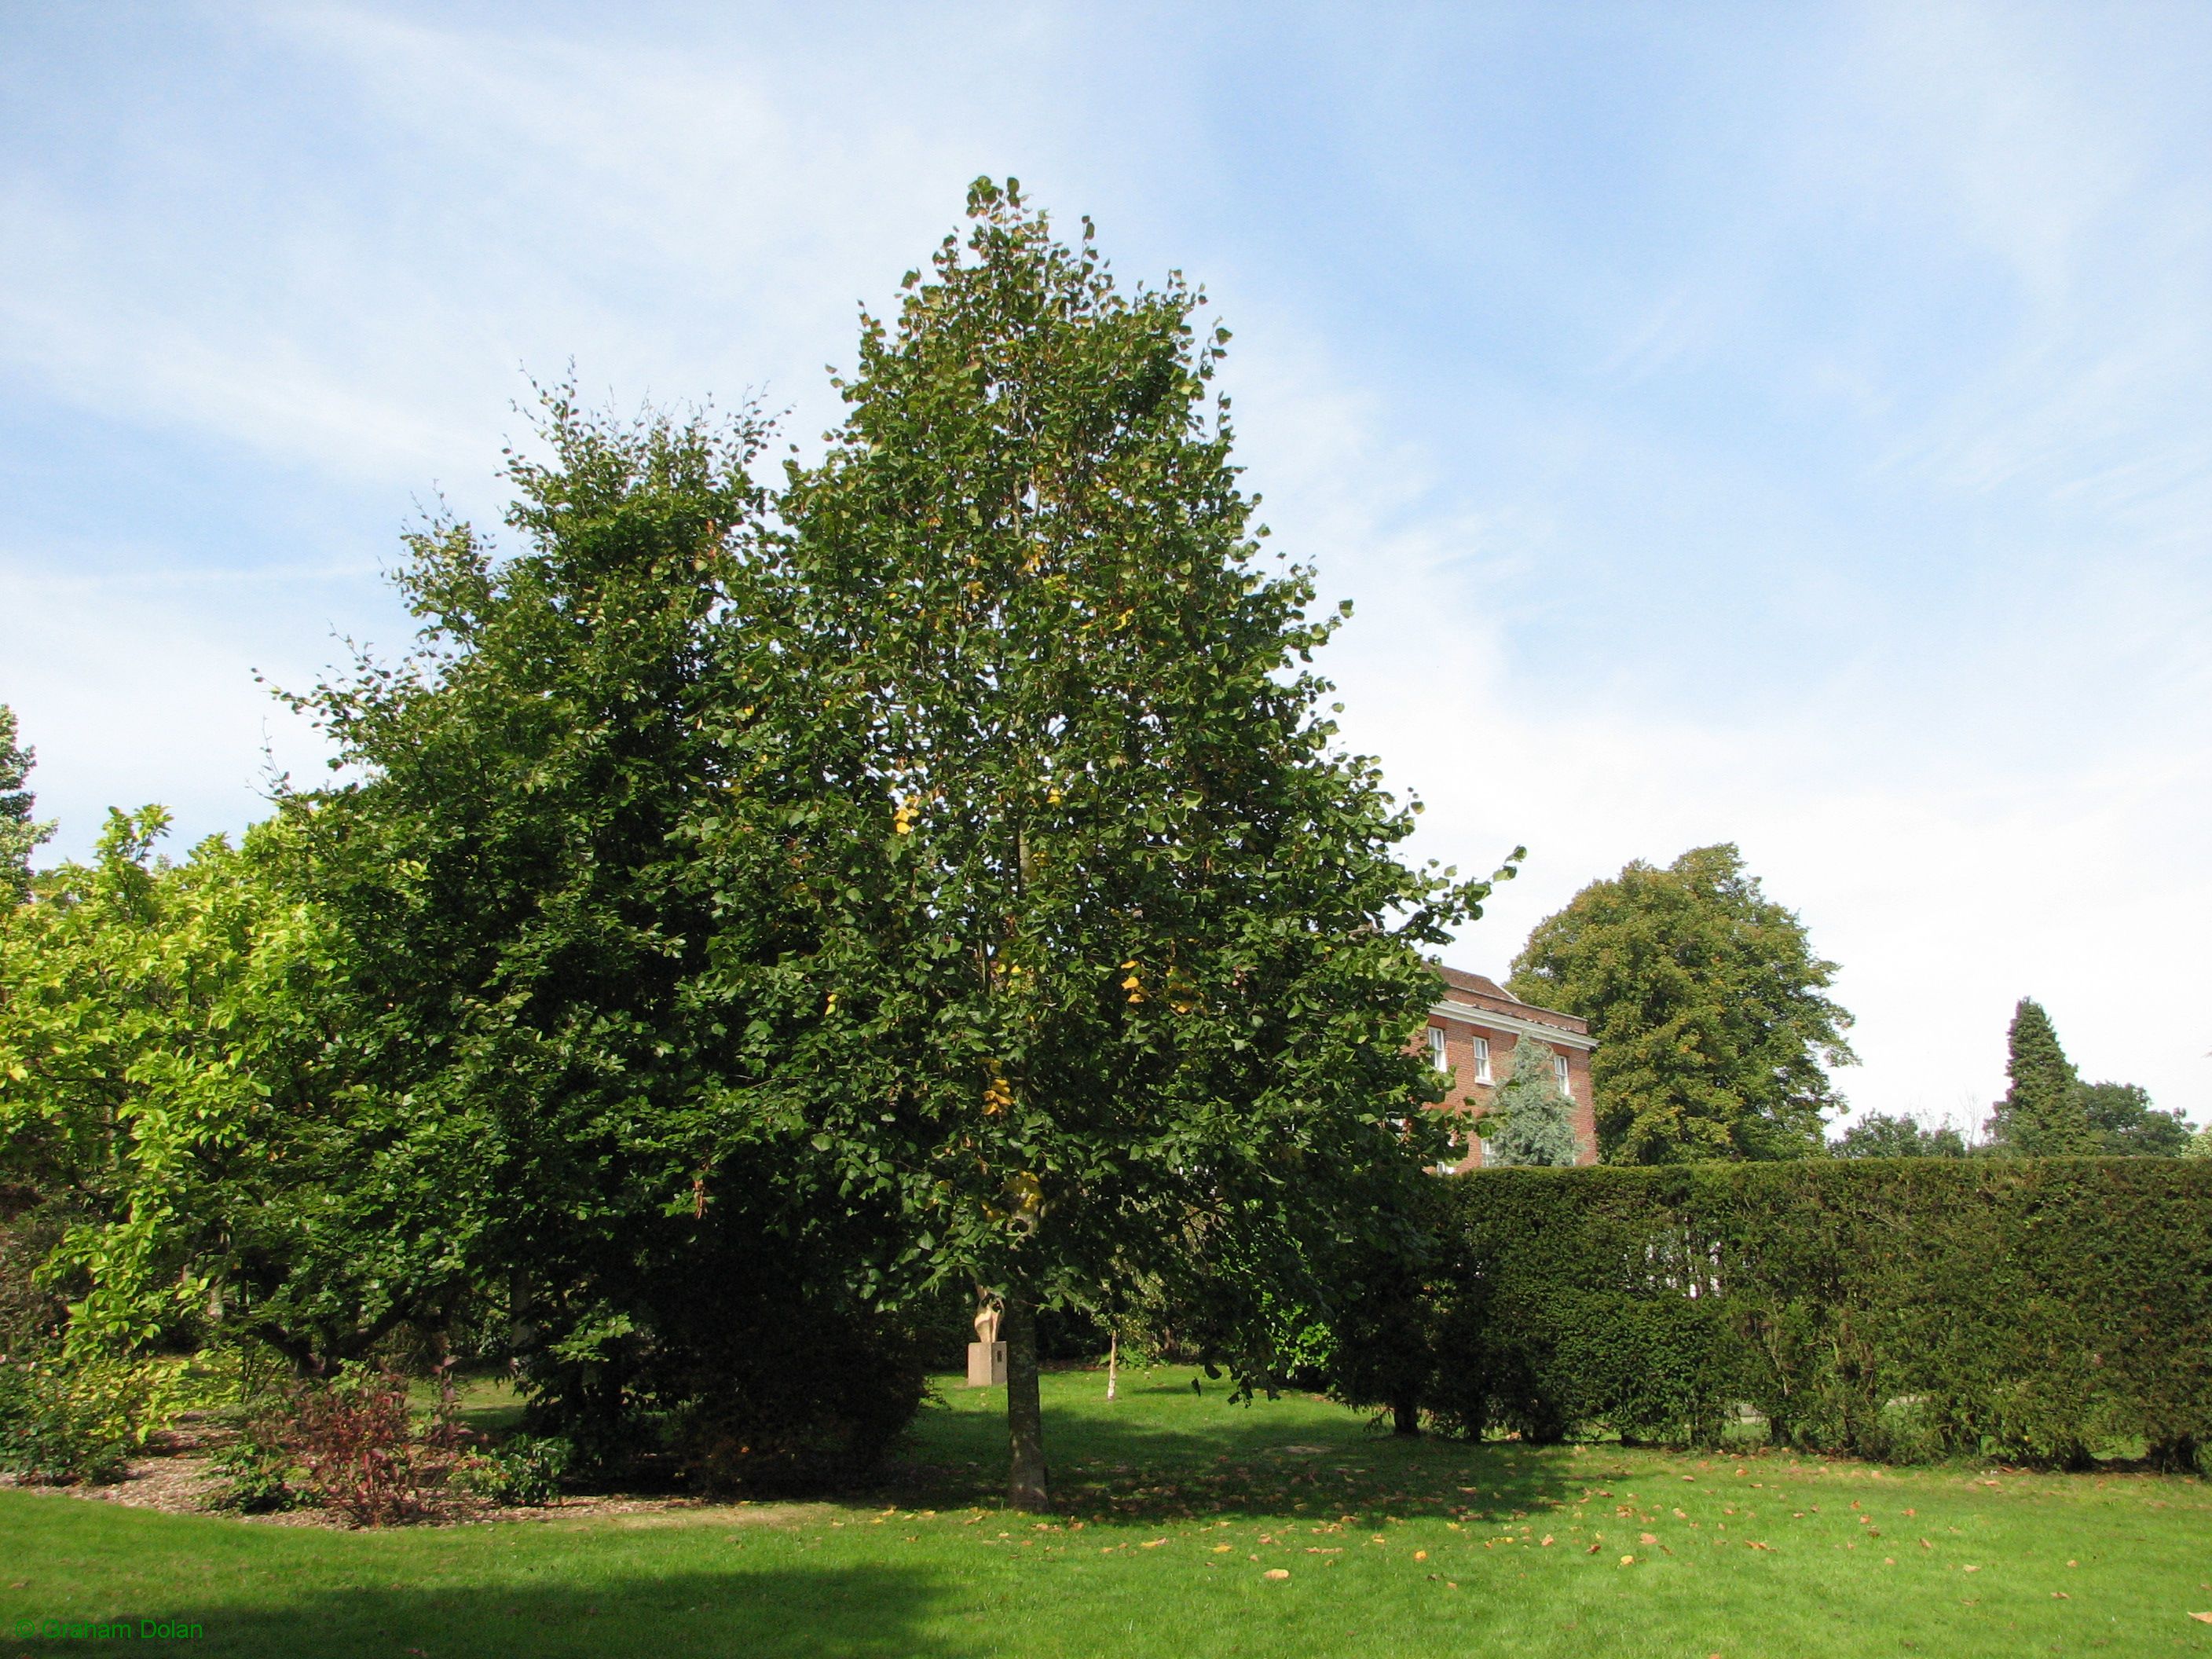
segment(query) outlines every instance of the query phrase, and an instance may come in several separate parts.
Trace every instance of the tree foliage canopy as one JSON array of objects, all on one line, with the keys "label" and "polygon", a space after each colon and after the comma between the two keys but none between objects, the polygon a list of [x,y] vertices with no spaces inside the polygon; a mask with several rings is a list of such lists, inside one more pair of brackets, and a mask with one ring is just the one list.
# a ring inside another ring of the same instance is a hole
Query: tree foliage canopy
[{"label": "tree foliage canopy", "polygon": [[1584,1017],[1599,1043],[1592,1066],[1601,1149],[1608,1162],[1636,1164],[1797,1157],[1820,1151],[1821,1118],[1842,1108],[1826,1068],[1854,1061],[1844,1037],[1851,1016],[1826,994],[1837,965],[1818,957],[1797,915],[1767,897],[1733,844],[1689,850],[1663,870],[1638,860],[1584,889],[1562,910],[1538,924],[1516,961],[1510,988],[1525,1000]]},{"label": "tree foliage canopy", "polygon": [[1930,1128],[1908,1116],[1872,1113],[1849,1126],[1833,1146],[1835,1155],[1851,1158],[1966,1157],[1972,1151],[1958,1127],[1948,1123]]}]

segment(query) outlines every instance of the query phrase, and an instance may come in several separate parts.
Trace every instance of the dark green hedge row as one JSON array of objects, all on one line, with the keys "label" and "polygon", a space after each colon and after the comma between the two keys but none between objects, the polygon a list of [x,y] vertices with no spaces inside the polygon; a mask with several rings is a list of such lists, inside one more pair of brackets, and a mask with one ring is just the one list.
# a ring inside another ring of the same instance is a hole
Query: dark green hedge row
[{"label": "dark green hedge row", "polygon": [[2142,1158],[1855,1160],[1638,1169],[1504,1169],[1439,1182],[1438,1252],[1413,1318],[1426,1351],[1420,1393],[1430,1413],[1465,1430],[1505,1427],[1540,1441],[1590,1427],[1656,1441],[1711,1444],[1747,1406],[1765,1418],[1776,1443],[1892,1459],[1966,1454],[2067,1465],[2138,1439],[2160,1465],[2187,1468],[2212,1442],[2212,1161]]}]

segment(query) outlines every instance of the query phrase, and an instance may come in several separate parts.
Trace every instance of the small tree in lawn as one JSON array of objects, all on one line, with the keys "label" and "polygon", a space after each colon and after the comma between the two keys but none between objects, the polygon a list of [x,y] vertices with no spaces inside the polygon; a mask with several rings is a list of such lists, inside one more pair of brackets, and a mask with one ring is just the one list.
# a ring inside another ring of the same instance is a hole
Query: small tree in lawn
[{"label": "small tree in lawn", "polygon": [[1559,1086],[1551,1048],[1524,1036],[1516,1040],[1509,1077],[1494,1095],[1490,1110],[1483,1118],[1485,1163],[1493,1165],[1571,1166],[1577,1161],[1577,1147],[1572,1123],[1571,1102]]},{"label": "small tree in lawn", "polygon": [[1442,1152],[1432,1073],[1407,1047],[1435,989],[1419,952],[1487,890],[1406,867],[1393,851],[1413,827],[1370,763],[1337,751],[1307,663],[1334,625],[1304,619],[1312,586],[1303,570],[1264,568],[1210,383],[1226,330],[1198,338],[1188,286],[1121,292],[1089,240],[1066,246],[1017,192],[980,181],[970,195],[971,235],[944,242],[927,281],[913,274],[896,325],[866,319],[847,421],[819,468],[794,471],[784,504],[798,595],[793,639],[816,679],[809,725],[792,762],[836,784],[777,837],[708,831],[738,860],[771,847],[791,890],[813,908],[811,952],[760,974],[744,1000],[782,1000],[783,1023],[757,1027],[793,1116],[809,1123],[825,1204],[896,1202],[908,1232],[874,1287],[885,1297],[969,1280],[1004,1304],[1012,1502],[1047,1503],[1034,1319],[1041,1306],[1100,1304],[1105,1286],[1141,1279],[1159,1285],[1187,1329],[1249,1382],[1268,1376],[1264,1297],[1325,1299],[1312,1265],[1401,1212],[1391,1197]]}]

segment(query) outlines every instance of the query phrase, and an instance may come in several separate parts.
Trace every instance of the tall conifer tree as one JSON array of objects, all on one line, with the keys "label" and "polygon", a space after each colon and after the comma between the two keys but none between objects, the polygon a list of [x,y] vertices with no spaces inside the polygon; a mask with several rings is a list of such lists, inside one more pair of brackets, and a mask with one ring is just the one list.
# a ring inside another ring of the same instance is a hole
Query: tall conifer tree
[{"label": "tall conifer tree", "polygon": [[2007,1037],[2008,1089],[1990,1127],[1993,1139],[2002,1151],[2026,1157],[2089,1152],[2096,1149],[2078,1075],[2063,1048],[2046,1011],[2033,999],[2021,999]]}]

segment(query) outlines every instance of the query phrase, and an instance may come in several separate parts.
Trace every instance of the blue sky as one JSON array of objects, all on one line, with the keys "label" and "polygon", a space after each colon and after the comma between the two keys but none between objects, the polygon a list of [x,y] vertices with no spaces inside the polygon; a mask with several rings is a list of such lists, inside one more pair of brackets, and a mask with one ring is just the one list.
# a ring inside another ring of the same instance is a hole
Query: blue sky
[{"label": "blue sky", "polygon": [[1278,540],[1359,610],[1333,654],[1352,739],[1427,801],[1422,851],[1480,869],[1526,842],[1530,865],[1453,955],[1500,972],[1533,921],[1623,861],[1731,838],[1837,961],[1863,1064],[1841,1079],[1856,1108],[1978,1117],[2002,1087],[2003,1024],[2020,994],[2042,998],[2082,1066],[2212,1118],[2205,939],[2212,932],[2212,10],[2201,6],[581,6],[131,4],[0,10],[0,696],[21,713],[61,854],[82,851],[108,804],[169,803],[185,839],[255,817],[265,763],[312,771],[319,750],[252,680],[306,684],[349,635],[395,649],[406,630],[379,577],[416,505],[434,492],[488,521],[525,372],[578,378],[618,404],[760,395],[810,442],[831,415],[823,366],[850,362],[855,302],[879,305],[955,220],[968,179],[1011,173],[1066,221],[1088,211],[1126,277],[1188,271],[1231,326],[1240,451]]}]

